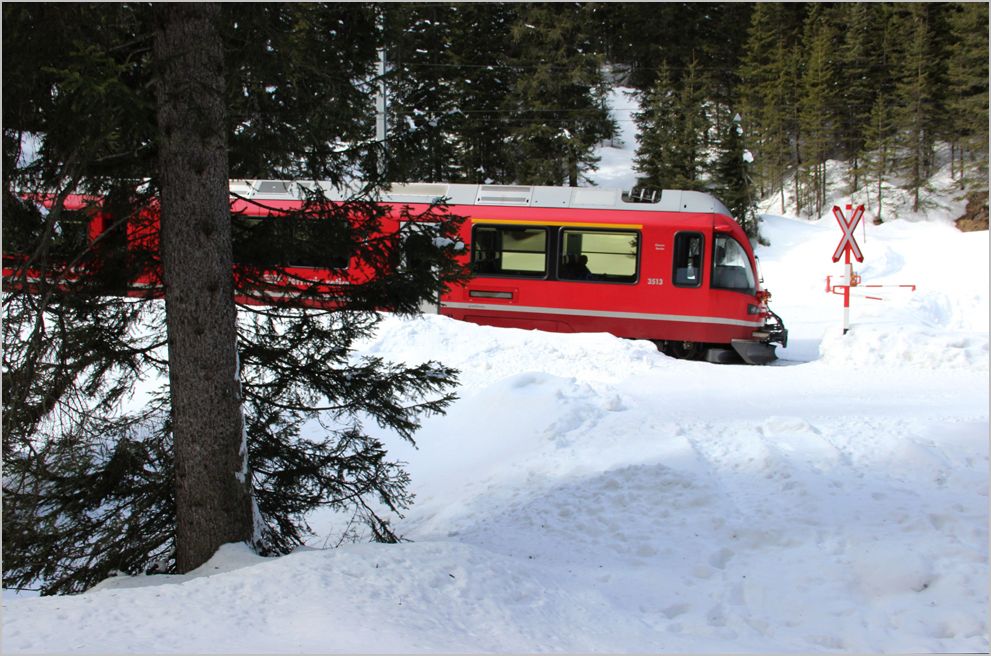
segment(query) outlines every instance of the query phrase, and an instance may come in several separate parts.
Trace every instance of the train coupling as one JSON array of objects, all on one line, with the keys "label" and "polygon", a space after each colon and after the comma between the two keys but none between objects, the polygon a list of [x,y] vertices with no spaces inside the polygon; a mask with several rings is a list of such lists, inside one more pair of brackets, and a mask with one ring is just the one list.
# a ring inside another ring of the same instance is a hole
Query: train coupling
[{"label": "train coupling", "polygon": [[787,347],[788,335],[788,331],[779,315],[778,315],[768,308],[764,325],[759,331],[754,332],[754,337],[768,344],[780,344],[783,348]]},{"label": "train coupling", "polygon": [[779,344],[783,347],[787,347],[788,332],[779,316],[767,307],[764,325],[758,330],[753,333],[753,339],[735,339],[731,340],[732,347],[747,364],[762,365],[771,362],[777,358],[775,351],[775,344]]}]

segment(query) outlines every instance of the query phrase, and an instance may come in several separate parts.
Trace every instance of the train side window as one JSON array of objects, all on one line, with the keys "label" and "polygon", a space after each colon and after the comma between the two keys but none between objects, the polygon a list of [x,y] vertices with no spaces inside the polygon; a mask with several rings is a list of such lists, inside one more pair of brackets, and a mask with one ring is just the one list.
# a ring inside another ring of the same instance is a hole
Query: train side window
[{"label": "train side window", "polygon": [[564,280],[591,280],[608,282],[629,283],[636,281],[639,244],[639,236],[638,232],[582,229],[562,229],[561,234],[560,262],[558,268],[558,278]]},{"label": "train side window", "polygon": [[285,220],[275,217],[262,217],[239,214],[232,214],[231,219],[233,258],[236,263],[265,267],[272,267],[283,264],[280,250],[286,239]]},{"label": "train side window", "polygon": [[347,269],[350,259],[341,253],[346,249],[342,245],[348,241],[346,231],[341,222],[328,218],[296,217],[288,220],[293,228],[286,265],[293,267],[328,268],[333,269]]},{"label": "train side window", "polygon": [[673,281],[676,286],[687,287],[700,287],[702,280],[703,250],[704,238],[701,233],[682,232],[675,235],[673,264],[674,268]]},{"label": "train side window", "polygon": [[726,289],[745,292],[752,294],[756,292],[755,280],[746,251],[734,238],[726,236],[717,236],[714,241],[714,255],[712,281],[712,288]]},{"label": "train side window", "polygon": [[339,226],[328,220],[303,217],[295,218],[272,216],[263,217],[234,214],[232,218],[232,235],[234,262],[264,267],[276,267],[280,266],[343,269],[348,267],[348,257],[341,254],[339,245],[346,239]]},{"label": "train side window", "polygon": [[471,269],[475,275],[502,275],[532,277],[545,277],[547,269],[547,228],[535,228],[512,226],[489,226],[479,225],[473,229]]},{"label": "train side window", "polygon": [[73,210],[63,209],[60,215],[59,221],[55,222],[53,226],[49,252],[56,261],[68,261],[80,255],[87,247],[89,243],[88,232],[91,218],[89,212],[85,210]]}]

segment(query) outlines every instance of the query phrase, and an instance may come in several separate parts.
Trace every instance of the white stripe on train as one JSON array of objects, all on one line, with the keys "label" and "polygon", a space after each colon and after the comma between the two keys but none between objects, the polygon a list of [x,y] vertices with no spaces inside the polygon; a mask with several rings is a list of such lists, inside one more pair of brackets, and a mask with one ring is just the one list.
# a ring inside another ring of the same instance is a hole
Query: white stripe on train
[{"label": "white stripe on train", "polygon": [[461,310],[477,310],[502,312],[594,317],[693,323],[725,325],[759,328],[764,325],[762,321],[749,321],[720,317],[697,316],[592,310],[494,304],[450,302],[442,302],[440,307]]}]

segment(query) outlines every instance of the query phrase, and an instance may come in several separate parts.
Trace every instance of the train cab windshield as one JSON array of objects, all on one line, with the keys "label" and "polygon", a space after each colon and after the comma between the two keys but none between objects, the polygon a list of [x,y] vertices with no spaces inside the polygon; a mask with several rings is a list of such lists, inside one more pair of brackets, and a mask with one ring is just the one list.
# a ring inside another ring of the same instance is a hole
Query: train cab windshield
[{"label": "train cab windshield", "polygon": [[717,235],[714,240],[714,250],[712,284],[713,288],[733,290],[752,294],[756,293],[755,277],[747,254],[743,247],[734,238],[724,235]]}]

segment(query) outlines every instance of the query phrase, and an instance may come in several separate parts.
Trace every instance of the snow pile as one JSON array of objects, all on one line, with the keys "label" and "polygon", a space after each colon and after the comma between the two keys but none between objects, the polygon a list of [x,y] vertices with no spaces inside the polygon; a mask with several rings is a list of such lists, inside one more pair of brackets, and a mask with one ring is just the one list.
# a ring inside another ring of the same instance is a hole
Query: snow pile
[{"label": "snow pile", "polygon": [[823,359],[835,364],[844,364],[861,368],[880,366],[911,366],[934,369],[938,368],[987,370],[989,357],[988,338],[986,334],[982,335],[965,332],[948,332],[916,325],[893,328],[883,325],[857,325],[845,336],[835,332],[824,338],[821,348]]},{"label": "snow pile", "polygon": [[[555,376],[572,377],[584,381],[599,381],[614,382],[633,372],[640,372],[673,364],[671,359],[658,356],[657,348],[651,342],[618,340],[607,334],[561,334],[547,340],[534,340],[533,331],[472,325],[469,340],[463,333],[463,324],[447,317],[433,316],[427,321],[405,321],[388,315],[384,320],[377,338],[366,344],[357,345],[360,351],[398,361],[417,362],[427,359],[437,359],[462,370],[461,384],[469,390],[483,383],[530,371],[534,361],[546,363],[544,371]],[[615,367],[617,362],[623,362],[622,368]]]},{"label": "snow pile", "polygon": [[[413,543],[302,550],[281,559],[262,559],[231,545],[192,575],[110,579],[90,593],[74,597],[6,601],[4,619],[5,651],[222,652],[251,653],[557,651],[575,652],[984,651],[988,646],[988,468],[987,369],[931,370],[926,366],[874,367],[867,376],[831,359],[766,367],[722,366],[672,360],[641,343],[599,335],[565,335],[487,328],[430,315],[413,321],[388,317],[362,352],[411,363],[435,357],[464,370],[461,398],[447,416],[428,419],[414,449],[387,435],[392,455],[407,461],[419,499],[398,528]],[[316,516],[314,527],[330,526],[334,518]]]}]

